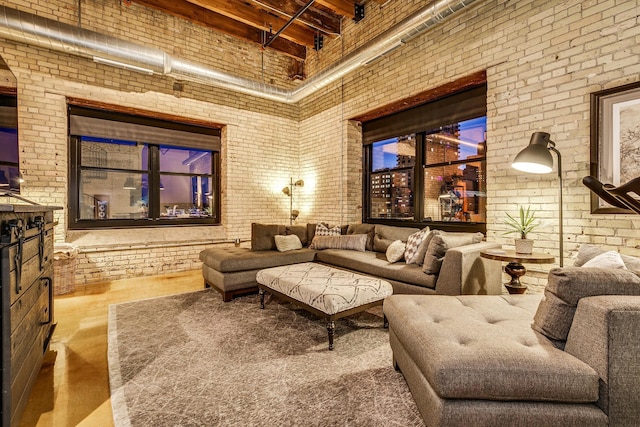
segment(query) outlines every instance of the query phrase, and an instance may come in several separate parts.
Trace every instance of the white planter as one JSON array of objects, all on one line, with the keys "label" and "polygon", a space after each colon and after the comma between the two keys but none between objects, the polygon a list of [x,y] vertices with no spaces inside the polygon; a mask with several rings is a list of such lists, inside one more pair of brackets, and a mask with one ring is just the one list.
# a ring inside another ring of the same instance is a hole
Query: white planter
[{"label": "white planter", "polygon": [[515,252],[519,254],[532,254],[533,250],[533,240],[529,239],[515,239]]}]

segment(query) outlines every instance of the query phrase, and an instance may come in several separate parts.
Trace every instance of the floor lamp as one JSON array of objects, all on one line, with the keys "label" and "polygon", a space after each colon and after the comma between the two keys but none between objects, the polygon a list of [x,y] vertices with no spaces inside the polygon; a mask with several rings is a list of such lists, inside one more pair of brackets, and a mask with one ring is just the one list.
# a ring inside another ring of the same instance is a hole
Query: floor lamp
[{"label": "floor lamp", "polygon": [[556,143],[550,140],[550,134],[543,132],[536,132],[532,134],[530,142],[528,146],[519,152],[512,163],[512,167],[523,172],[540,174],[549,173],[553,170],[553,158],[550,152],[552,151],[556,153],[558,161],[559,195],[559,265],[563,268],[563,211],[562,186],[563,188],[561,154],[555,147]]},{"label": "floor lamp", "polygon": [[290,225],[292,225],[293,221],[297,218],[299,214],[299,210],[293,210],[293,189],[296,187],[303,187],[305,182],[301,179],[294,182],[292,177],[290,178],[290,184],[282,189],[282,192],[290,198]]}]

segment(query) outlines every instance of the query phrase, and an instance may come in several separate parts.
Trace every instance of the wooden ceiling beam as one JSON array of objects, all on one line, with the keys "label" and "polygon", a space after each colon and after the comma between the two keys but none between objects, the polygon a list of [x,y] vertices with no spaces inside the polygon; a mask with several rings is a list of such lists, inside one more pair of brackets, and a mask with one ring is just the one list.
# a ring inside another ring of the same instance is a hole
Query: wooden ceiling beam
[{"label": "wooden ceiling beam", "polygon": [[[232,19],[257,28],[275,33],[287,23],[288,19],[285,19],[272,13],[268,13],[242,1],[222,0],[188,0],[190,3],[220,14],[224,15]],[[303,24],[298,22],[294,22],[279,36],[299,44],[310,47],[314,47],[314,41],[315,31]]]},{"label": "wooden ceiling beam", "polygon": [[338,14],[353,19],[355,15],[355,3],[357,2],[346,0],[316,0],[316,4],[317,3],[326,7],[334,11]]},{"label": "wooden ceiling beam", "polygon": [[[179,18],[188,20],[216,31],[251,42],[260,44],[262,47],[263,39],[262,30],[234,20],[226,16],[186,2],[171,0],[132,0],[140,4],[155,9]],[[301,61],[306,60],[306,47],[288,40],[282,38],[278,38],[268,47]]]},{"label": "wooden ceiling beam", "polygon": [[[331,13],[320,10],[312,6],[302,14],[297,20],[317,30],[329,35],[340,35],[341,26],[340,17],[332,12]],[[284,16],[288,19],[293,16],[304,6],[306,2],[299,0],[252,0],[253,3]]]}]

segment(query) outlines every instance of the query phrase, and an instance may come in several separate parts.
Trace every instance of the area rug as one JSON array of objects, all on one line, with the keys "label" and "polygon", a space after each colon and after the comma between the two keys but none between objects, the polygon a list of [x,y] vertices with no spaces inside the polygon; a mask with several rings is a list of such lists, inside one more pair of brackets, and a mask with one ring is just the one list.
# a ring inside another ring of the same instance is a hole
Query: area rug
[{"label": "area rug", "polygon": [[402,374],[393,369],[387,330],[383,329],[381,307],[336,321],[335,350],[329,351],[325,321],[289,304],[271,298],[263,311],[256,295],[237,298],[226,304],[213,289],[114,305],[109,308],[109,367],[112,407],[115,426],[424,426]]}]

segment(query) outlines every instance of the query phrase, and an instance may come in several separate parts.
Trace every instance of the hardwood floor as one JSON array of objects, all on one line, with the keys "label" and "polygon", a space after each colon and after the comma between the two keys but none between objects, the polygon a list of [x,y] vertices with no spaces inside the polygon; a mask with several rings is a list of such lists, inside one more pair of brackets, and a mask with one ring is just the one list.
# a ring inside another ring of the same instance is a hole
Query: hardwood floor
[{"label": "hardwood floor", "polygon": [[51,427],[92,426],[107,427],[113,425],[108,376],[107,353],[107,324],[108,308],[111,304],[204,289],[201,270],[196,270],[168,275],[120,280],[97,285],[77,286],[74,293],[55,297],[54,314],[57,325],[44,363],[21,420],[20,427]]}]

